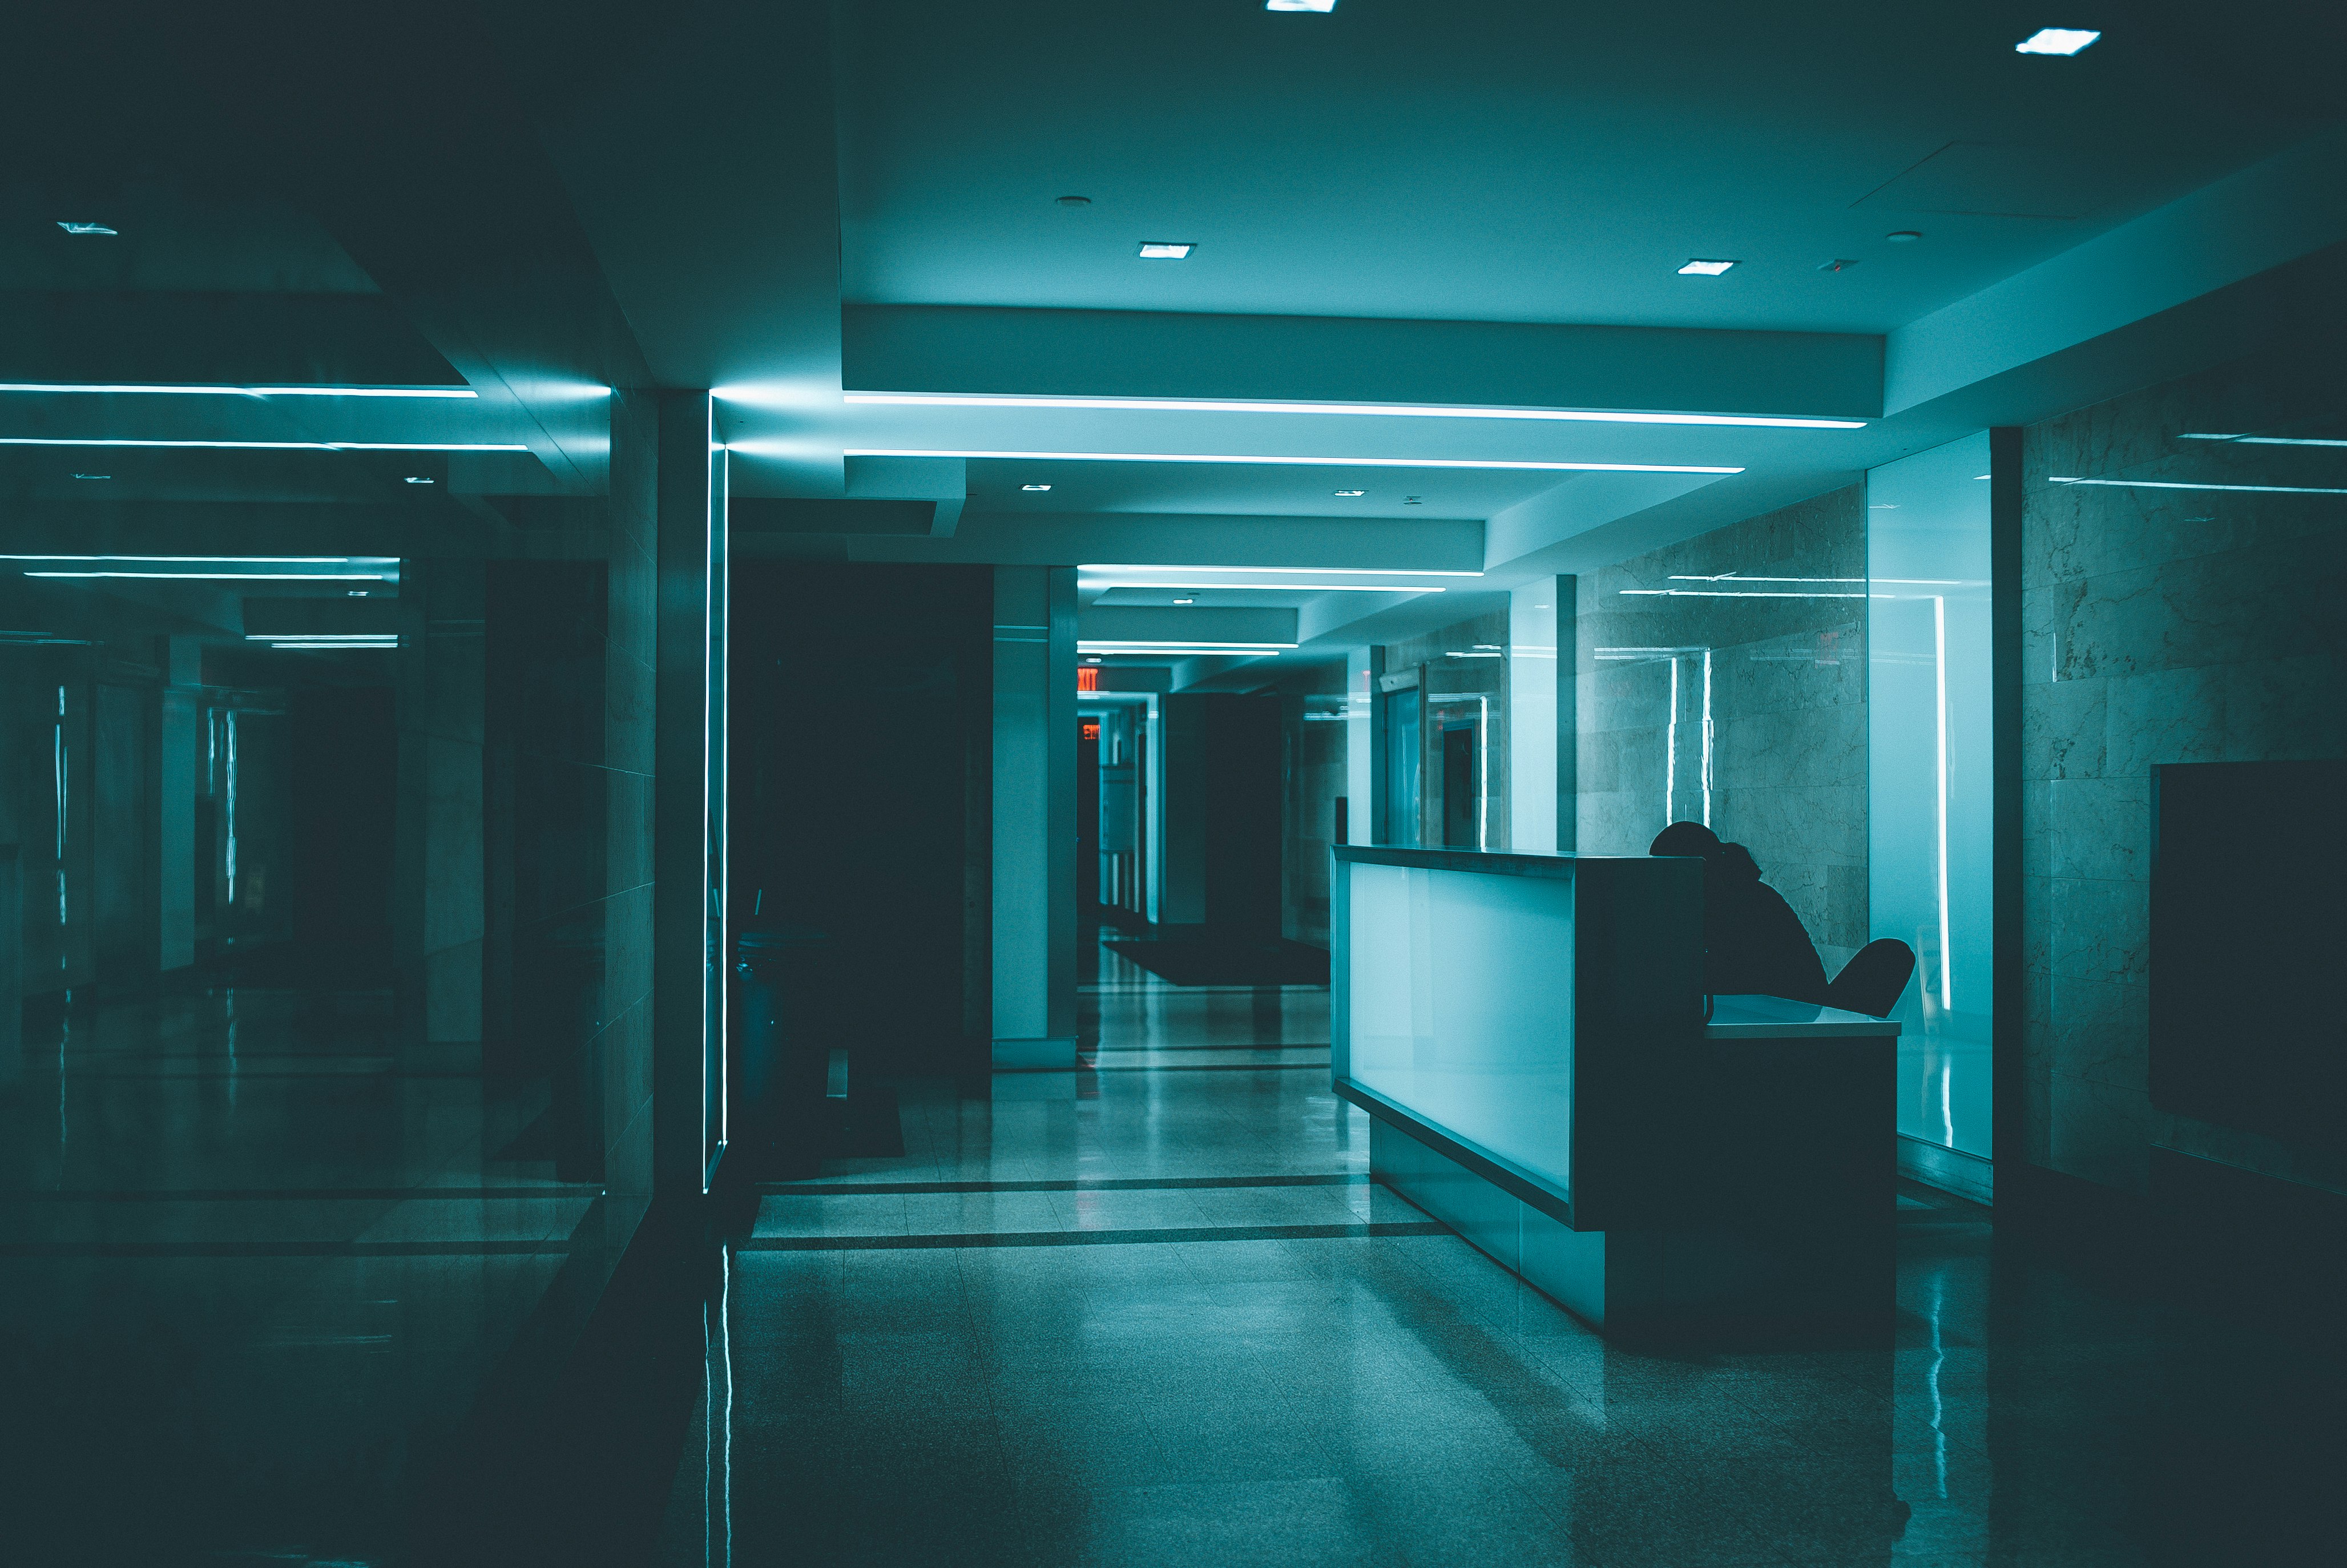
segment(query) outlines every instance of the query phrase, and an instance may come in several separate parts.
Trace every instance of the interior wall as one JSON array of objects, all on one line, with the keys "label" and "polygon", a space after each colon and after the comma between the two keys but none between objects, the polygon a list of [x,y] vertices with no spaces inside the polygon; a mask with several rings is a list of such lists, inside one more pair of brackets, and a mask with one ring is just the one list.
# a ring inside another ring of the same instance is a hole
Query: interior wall
[{"label": "interior wall", "polygon": [[1471,723],[1478,731],[1472,746],[1478,782],[1475,800],[1460,804],[1454,824],[1466,825],[1466,842],[1451,846],[1502,852],[1511,846],[1511,631],[1509,612],[1502,610],[1461,620],[1417,637],[1384,646],[1383,673],[1389,676],[1419,669],[1420,701],[1420,846],[1444,847],[1447,810],[1443,741],[1446,726]]},{"label": "interior wall", "polygon": [[1280,684],[1283,772],[1282,936],[1324,948],[1329,946],[1329,847],[1334,841],[1338,799],[1345,799],[1348,826],[1351,812],[1368,810],[1368,802],[1349,799],[1348,724],[1344,718],[1348,665],[1331,664],[1314,668]]},{"label": "interior wall", "polygon": [[[1640,856],[1670,820],[1706,821],[1722,838],[1748,846],[1768,884],[1788,898],[1832,975],[1868,939],[1867,683],[1863,642],[1866,545],[1864,487],[1853,485],[1579,577],[1576,600],[1577,825],[1581,854]],[[1728,574],[1795,579],[1747,590],[1707,579]]]},{"label": "interior wall", "polygon": [[[2337,450],[2177,440],[2179,432],[2239,433],[2295,428],[2337,436],[2336,358],[2300,343],[2034,425],[2024,431],[2023,712],[2024,717],[2024,1156],[2034,1163],[2123,1189],[2145,1189],[2149,1149],[2158,1143],[2250,1170],[2347,1190],[2347,1171],[2280,1140],[2157,1112],[2148,1101],[2150,770],[2158,764],[2335,758],[2347,752],[2347,622],[2339,598],[2347,575],[2347,495],[2151,488],[2175,483],[2341,487]],[[2334,823],[2274,824],[2280,854],[2291,831],[2336,833]],[[2054,484],[2054,477],[2149,481],[2146,486]]]}]

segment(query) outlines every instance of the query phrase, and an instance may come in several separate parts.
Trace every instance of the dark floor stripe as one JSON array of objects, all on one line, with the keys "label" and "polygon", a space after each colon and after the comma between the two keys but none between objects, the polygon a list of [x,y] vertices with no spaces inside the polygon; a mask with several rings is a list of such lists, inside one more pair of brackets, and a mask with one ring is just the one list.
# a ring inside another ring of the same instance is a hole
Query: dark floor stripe
[{"label": "dark floor stripe", "polygon": [[1156,1178],[874,1183],[772,1183],[756,1184],[755,1190],[763,1194],[797,1196],[1121,1191],[1247,1188],[1368,1184],[1367,1174],[1311,1173],[1225,1177]]},{"label": "dark floor stripe", "polygon": [[1122,1072],[1267,1071],[1329,1071],[1329,1063],[1325,1061],[1197,1064],[1185,1063],[1141,1066],[1087,1067],[1083,1070],[1102,1073]]},{"label": "dark floor stripe", "polygon": [[1345,1239],[1451,1235],[1450,1227],[1432,1222],[1371,1222],[1346,1224],[1008,1233],[981,1233],[905,1235],[751,1237],[733,1244],[738,1251],[801,1251],[1021,1247],[1274,1240]]},{"label": "dark floor stripe", "polygon": [[67,1203],[286,1202],[363,1201],[367,1202],[521,1200],[561,1198],[590,1199],[603,1194],[604,1188],[595,1184],[488,1187],[251,1189],[215,1190],[61,1190],[0,1193],[0,1205],[11,1202]]},{"label": "dark floor stripe", "polygon": [[405,1257],[507,1255],[569,1253],[571,1245],[568,1237],[545,1240],[414,1242],[316,1241],[16,1243],[0,1244],[0,1256],[45,1258],[297,1257]]},{"label": "dark floor stripe", "polygon": [[1293,1043],[1262,1043],[1237,1045],[1147,1046],[1094,1047],[1092,1051],[1101,1054],[1139,1052],[1186,1051],[1282,1050],[1327,1050],[1331,1049],[1327,1042],[1296,1042]]}]

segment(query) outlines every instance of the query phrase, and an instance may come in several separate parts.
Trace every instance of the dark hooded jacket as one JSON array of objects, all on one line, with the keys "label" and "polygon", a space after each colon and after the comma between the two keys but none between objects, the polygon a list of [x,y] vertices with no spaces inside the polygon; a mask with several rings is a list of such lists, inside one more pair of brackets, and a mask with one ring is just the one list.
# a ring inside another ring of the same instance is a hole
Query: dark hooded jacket
[{"label": "dark hooded jacket", "polygon": [[1819,1004],[1826,1001],[1827,979],[1817,952],[1799,919],[1782,897],[1761,881],[1758,866],[1744,845],[1721,842],[1709,829],[1694,823],[1677,823],[1665,829],[1650,848],[1650,854],[1699,856],[1705,861],[1706,989],[1714,994],[1765,994]]}]

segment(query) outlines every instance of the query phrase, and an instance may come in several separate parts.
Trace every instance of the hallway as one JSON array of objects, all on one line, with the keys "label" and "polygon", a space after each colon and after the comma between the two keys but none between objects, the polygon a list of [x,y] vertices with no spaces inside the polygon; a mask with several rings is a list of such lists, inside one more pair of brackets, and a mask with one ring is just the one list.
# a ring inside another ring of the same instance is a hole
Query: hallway
[{"label": "hallway", "polygon": [[[2219,1454],[2240,1473],[2221,1511],[2291,1495],[2271,1436],[2281,1413],[2202,1408],[2210,1368],[2281,1353],[2120,1305],[2037,1266],[1996,1260],[1984,1213],[1914,1189],[1902,1200],[1900,1299],[1895,1348],[1649,1354],[1610,1344],[1368,1179],[1365,1115],[1330,1096],[1325,990],[1177,989],[1105,952],[1102,983],[1084,994],[1092,1066],[1073,1075],[997,1075],[992,1098],[958,1097],[947,1084],[905,1094],[903,1159],[835,1162],[820,1180],[776,1185],[711,1309],[706,1389],[662,1525],[661,1563],[1816,1564],[1927,1563],[1942,1567],[2209,1560],[2212,1477],[2176,1491],[2158,1483],[2166,1466]],[[2284,1506],[2260,1526],[2280,1542],[2309,1522]]]}]

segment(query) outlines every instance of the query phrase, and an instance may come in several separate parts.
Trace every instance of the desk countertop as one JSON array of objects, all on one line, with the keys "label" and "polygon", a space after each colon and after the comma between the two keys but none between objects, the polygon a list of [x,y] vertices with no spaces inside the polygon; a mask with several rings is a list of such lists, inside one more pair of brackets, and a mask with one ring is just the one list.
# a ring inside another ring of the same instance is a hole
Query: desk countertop
[{"label": "desk countertop", "polygon": [[1706,1040],[1727,1040],[1864,1037],[1895,1037],[1902,1031],[1899,1021],[1766,995],[1743,994],[1716,996],[1712,1020],[1704,1030]]}]

